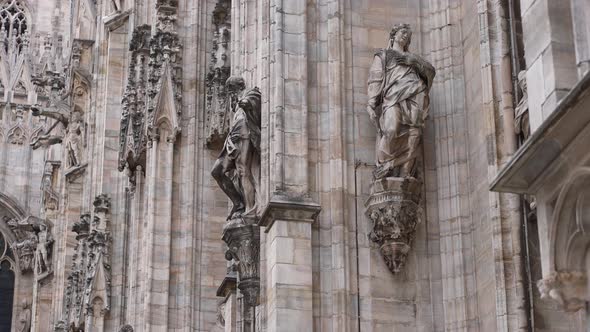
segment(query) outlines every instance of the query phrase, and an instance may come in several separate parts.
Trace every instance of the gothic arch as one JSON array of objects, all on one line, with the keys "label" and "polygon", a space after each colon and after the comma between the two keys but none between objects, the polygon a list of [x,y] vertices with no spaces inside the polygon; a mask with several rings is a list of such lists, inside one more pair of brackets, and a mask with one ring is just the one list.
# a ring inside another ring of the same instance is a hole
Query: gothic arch
[{"label": "gothic arch", "polygon": [[[0,237],[3,236],[6,243],[5,248],[11,248],[11,257],[12,269],[14,273],[13,295],[12,306],[12,327],[16,326],[16,314],[21,303],[25,302],[31,305],[33,298],[33,273],[22,274],[21,269],[21,263],[18,256],[12,248],[19,239],[17,235],[8,227],[6,220],[10,219],[17,220],[22,220],[26,218],[26,211],[14,198],[4,193],[0,193]],[[0,258],[3,262],[7,260]],[[0,252],[0,256],[2,256],[3,252]],[[6,252],[4,249],[4,257],[5,255]]]},{"label": "gothic arch", "polygon": [[586,265],[586,258],[590,249],[590,167],[583,167],[575,170],[559,193],[552,220],[551,228],[549,233],[550,257],[550,264],[553,271],[585,271],[590,267]]}]

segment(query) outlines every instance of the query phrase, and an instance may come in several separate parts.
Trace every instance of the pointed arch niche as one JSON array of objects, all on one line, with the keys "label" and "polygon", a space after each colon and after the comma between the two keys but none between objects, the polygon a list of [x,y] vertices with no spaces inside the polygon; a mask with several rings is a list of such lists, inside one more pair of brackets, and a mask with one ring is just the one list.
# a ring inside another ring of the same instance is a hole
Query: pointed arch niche
[{"label": "pointed arch niche", "polygon": [[11,325],[13,313],[13,306],[16,266],[13,254],[10,247],[4,237],[2,232],[0,232],[0,331],[7,331],[11,329]]},{"label": "pointed arch niche", "polygon": [[19,258],[14,249],[15,245],[21,240],[10,228],[7,223],[8,221],[21,220],[25,219],[25,210],[12,198],[0,192],[0,331],[13,331],[19,326],[17,320],[19,314],[23,309],[23,305],[25,302],[29,311],[33,300],[33,275],[32,271],[23,272]]},{"label": "pointed arch niche", "polygon": [[[168,310],[161,310],[168,307],[169,294],[167,286],[163,294],[158,284],[162,283],[167,284],[170,280],[171,245],[172,229],[173,183],[174,156],[174,149],[176,140],[180,131],[177,106],[172,80],[170,64],[165,62],[161,80],[161,88],[155,98],[155,109],[148,126],[149,135],[146,164],[147,204],[147,229],[144,234],[146,241],[150,246],[149,252],[147,256],[148,278],[148,288],[144,311],[146,315],[146,330],[158,327],[166,328],[168,324]],[[157,320],[152,320],[155,312],[159,313]]]},{"label": "pointed arch niche", "polygon": [[4,90],[4,97],[5,101],[21,103],[26,103],[34,90],[31,78],[33,73],[28,60],[28,53],[31,31],[30,27],[31,19],[29,12],[25,5],[25,2],[20,0],[0,0],[0,89]]},{"label": "pointed arch niche", "polygon": [[549,237],[548,245],[549,271],[537,284],[542,298],[551,298],[561,305],[566,311],[575,312],[585,308],[587,317],[590,313],[587,307],[587,303],[590,299],[590,290],[588,286],[588,277],[590,270],[590,167],[580,167],[574,171],[559,193],[557,197],[548,233]]}]

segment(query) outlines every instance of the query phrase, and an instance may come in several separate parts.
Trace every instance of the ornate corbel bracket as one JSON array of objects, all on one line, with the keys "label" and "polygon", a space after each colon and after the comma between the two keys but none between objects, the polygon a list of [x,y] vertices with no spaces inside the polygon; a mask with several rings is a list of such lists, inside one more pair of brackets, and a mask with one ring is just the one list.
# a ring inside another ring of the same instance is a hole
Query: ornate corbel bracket
[{"label": "ornate corbel bracket", "polygon": [[237,269],[238,275],[237,282],[237,286],[243,295],[245,303],[252,307],[259,305],[260,282],[259,265],[260,241],[260,230],[258,225],[247,225],[245,226],[231,227],[224,230],[222,239],[228,246],[228,250],[226,251],[225,258],[230,261],[233,259],[237,262]]},{"label": "ornate corbel bracket", "polygon": [[574,312],[586,307],[586,302],[590,300],[588,293],[588,282],[586,274],[580,271],[564,271],[562,272],[555,272],[543,279],[538,281],[537,284],[542,299],[551,299],[555,301],[567,311]]},{"label": "ornate corbel bracket", "polygon": [[366,214],[372,222],[369,239],[378,246],[380,252],[391,272],[396,273],[400,272],[404,266],[414,238],[417,224],[422,220],[422,209],[420,205],[421,193],[421,182],[413,178],[398,178],[390,177],[377,180],[371,185],[371,195],[365,204],[366,208]]}]

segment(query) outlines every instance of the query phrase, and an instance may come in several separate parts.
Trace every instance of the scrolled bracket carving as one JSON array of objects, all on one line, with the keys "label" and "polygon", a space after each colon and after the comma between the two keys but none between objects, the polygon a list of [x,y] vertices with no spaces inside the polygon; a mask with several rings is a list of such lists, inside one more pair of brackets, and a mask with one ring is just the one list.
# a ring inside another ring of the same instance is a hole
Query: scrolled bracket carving
[{"label": "scrolled bracket carving", "polygon": [[563,271],[561,272],[555,272],[543,279],[538,281],[537,284],[542,299],[551,299],[555,301],[567,311],[574,312],[586,307],[586,303],[589,299],[588,292],[587,277],[585,273],[580,271]]},{"label": "scrolled bracket carving", "polygon": [[372,227],[368,238],[376,244],[390,271],[394,273],[400,272],[404,266],[414,238],[417,225],[421,222],[423,213],[420,205],[421,193],[421,183],[413,178],[385,178],[374,182],[371,189],[371,195],[366,204],[366,214],[372,222]]},{"label": "scrolled bracket carving", "polygon": [[259,304],[260,282],[259,262],[260,246],[260,228],[256,225],[248,225],[244,226],[230,227],[224,230],[222,240],[229,246],[224,258],[230,261],[234,259],[237,263],[238,280],[237,286],[243,295],[245,303],[251,307],[255,307]]}]

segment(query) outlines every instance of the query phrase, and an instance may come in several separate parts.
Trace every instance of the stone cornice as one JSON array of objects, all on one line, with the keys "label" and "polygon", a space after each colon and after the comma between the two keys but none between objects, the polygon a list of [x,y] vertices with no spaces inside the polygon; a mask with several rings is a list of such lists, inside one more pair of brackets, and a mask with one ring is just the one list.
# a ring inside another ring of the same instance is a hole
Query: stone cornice
[{"label": "stone cornice", "polygon": [[236,291],[237,277],[238,276],[234,273],[232,274],[227,274],[218,288],[216,292],[216,296],[221,297],[226,297],[231,293]]},{"label": "stone cornice", "polygon": [[276,220],[280,220],[296,222],[306,222],[313,223],[321,210],[321,206],[318,204],[308,199],[302,198],[292,198],[280,195],[274,195],[265,208],[259,223],[260,226],[266,227],[265,232],[268,232]]},{"label": "stone cornice", "polygon": [[537,180],[544,174],[551,169],[560,154],[575,140],[578,135],[590,122],[590,112],[580,105],[590,98],[590,72],[583,77],[561,101],[557,107],[538,129],[533,132],[531,136],[517,151],[492,182],[490,190],[500,192],[525,193],[534,193]]}]

